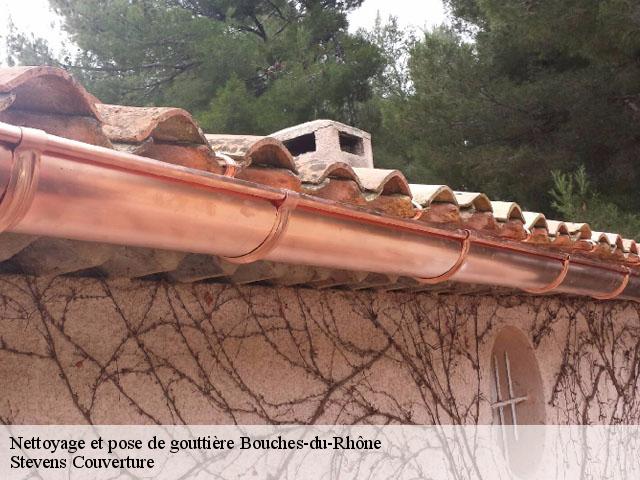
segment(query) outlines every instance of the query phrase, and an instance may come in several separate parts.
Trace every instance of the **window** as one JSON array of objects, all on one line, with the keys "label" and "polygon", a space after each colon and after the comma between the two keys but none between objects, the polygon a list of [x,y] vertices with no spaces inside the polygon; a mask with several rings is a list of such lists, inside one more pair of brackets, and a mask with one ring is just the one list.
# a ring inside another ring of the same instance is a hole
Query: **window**
[{"label": "window", "polygon": [[491,373],[492,381],[491,404],[494,425],[499,425],[499,443],[509,466],[516,475],[526,477],[534,472],[542,456],[544,443],[544,430],[540,428],[522,426],[545,425],[545,407],[542,380],[533,348],[524,333],[515,327],[505,327],[500,331],[495,340],[491,356]]}]

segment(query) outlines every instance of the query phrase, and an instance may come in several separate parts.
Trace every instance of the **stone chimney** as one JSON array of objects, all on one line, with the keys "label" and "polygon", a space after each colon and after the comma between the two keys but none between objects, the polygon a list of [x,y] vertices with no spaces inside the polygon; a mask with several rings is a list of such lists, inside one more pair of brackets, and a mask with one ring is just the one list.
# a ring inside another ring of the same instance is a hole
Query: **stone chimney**
[{"label": "stone chimney", "polygon": [[354,167],[373,168],[373,160],[371,140],[371,134],[355,128],[332,120],[316,120],[285,129],[275,133],[270,136],[282,141],[294,157],[302,161],[311,160],[328,164],[338,162],[344,162]]}]

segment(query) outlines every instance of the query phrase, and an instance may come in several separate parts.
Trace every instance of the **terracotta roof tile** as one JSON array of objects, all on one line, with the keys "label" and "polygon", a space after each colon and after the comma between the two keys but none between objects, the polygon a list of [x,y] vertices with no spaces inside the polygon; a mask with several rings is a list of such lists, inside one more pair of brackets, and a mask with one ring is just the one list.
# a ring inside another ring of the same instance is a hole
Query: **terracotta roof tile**
[{"label": "terracotta roof tile", "polygon": [[16,97],[14,93],[0,93],[0,111],[6,110],[8,108],[14,103]]},{"label": "terracotta roof tile", "polygon": [[523,225],[525,222],[521,207],[515,202],[496,201],[491,201],[492,210],[495,218],[501,222],[506,222],[514,220],[519,220]]},{"label": "terracotta roof tile", "polygon": [[623,244],[623,250],[625,253],[632,254],[637,256],[639,253],[638,246],[635,240],[631,239],[624,239],[622,240]]},{"label": "terracotta roof tile", "polygon": [[564,235],[568,236],[570,233],[569,229],[566,223],[561,221],[553,220],[546,219],[547,227],[550,236],[555,237]]},{"label": "terracotta roof tile", "polygon": [[462,221],[460,213],[460,209],[454,193],[447,185],[428,185],[410,184],[410,187],[414,204],[420,209],[418,215],[414,218],[423,221],[440,224],[450,224],[459,225]]},{"label": "terracotta roof tile", "polygon": [[569,230],[567,226],[564,222],[553,220],[546,219],[547,227],[548,234],[553,246],[567,249],[572,247],[573,243]]},{"label": "terracotta roof tile", "polygon": [[613,248],[617,248],[622,250],[623,246],[622,239],[620,235],[612,233],[592,231],[592,235],[591,240],[597,243],[604,243]]},{"label": "terracotta roof tile", "polygon": [[624,256],[624,251],[622,238],[619,235],[611,233],[592,231],[592,236],[591,241],[595,246],[594,251],[594,255],[605,256],[603,257],[612,256],[620,258]]},{"label": "terracotta roof tile", "polygon": [[302,191],[300,178],[288,169],[263,167],[257,166],[249,166],[239,170],[235,175],[236,178],[249,181],[256,183],[270,186],[276,188],[282,188],[298,192]]},{"label": "terracotta roof tile", "polygon": [[97,104],[96,107],[104,122],[104,131],[112,142],[134,144],[143,142],[151,138],[156,141],[162,142],[187,143],[207,145],[207,141],[204,134],[188,112],[178,108],[132,107],[103,104]]},{"label": "terracotta roof tile", "polygon": [[209,145],[201,129],[188,112],[177,108],[127,107],[104,104],[96,104],[97,109],[104,122],[103,129],[116,149],[168,162],[221,174],[225,169]]},{"label": "terracotta roof tile", "polygon": [[525,227],[530,235],[528,241],[538,243],[546,243],[550,241],[548,223],[545,216],[541,213],[537,212],[530,212],[526,211],[522,213],[525,223]]},{"label": "terracotta roof tile", "polygon": [[306,193],[327,199],[370,208],[392,215],[411,219],[415,214],[415,209],[412,203],[411,192],[403,174],[396,170],[390,170],[352,167],[348,164],[343,162],[326,163],[315,157],[297,157],[295,160],[302,183],[302,190]]},{"label": "terracotta roof tile", "polygon": [[241,179],[270,186],[276,188],[283,188],[299,192],[302,191],[302,181],[300,176],[296,175],[297,171],[293,158],[288,150],[279,140],[269,137],[241,135],[227,135],[207,134],[206,138],[212,149],[220,155],[227,155],[237,163],[238,169],[234,176]]},{"label": "terracotta roof tile", "polygon": [[411,197],[411,191],[407,181],[402,173],[396,170],[392,170],[369,168],[359,168],[355,167],[353,170],[359,178],[360,184],[364,187],[365,191],[371,192],[377,195],[386,194],[399,194]]},{"label": "terracotta roof tile", "polygon": [[524,219],[526,228],[531,231],[536,228],[540,228],[544,229],[548,231],[548,223],[544,214],[538,212],[534,212],[524,211],[522,215]]},{"label": "terracotta roof tile", "polygon": [[626,261],[630,265],[636,265],[640,264],[640,254],[637,243],[633,240],[627,239],[623,239],[623,255]]},{"label": "terracotta roof tile", "polygon": [[409,186],[414,201],[420,206],[424,208],[428,207],[433,203],[445,203],[458,206],[458,202],[455,194],[447,185],[433,185],[411,184]]},{"label": "terracotta roof tile", "polygon": [[583,223],[565,222],[565,225],[568,229],[570,234],[574,239],[578,240],[590,240],[592,236],[592,231],[588,223]]},{"label": "terracotta roof tile", "polygon": [[116,144],[117,150],[126,151],[139,155],[200,170],[208,171],[213,173],[222,174],[227,170],[223,160],[216,156],[214,152],[206,145],[190,145],[166,143],[162,142],[146,141],[136,147],[131,151],[132,146],[127,144]]},{"label": "terracotta roof tile", "polygon": [[493,211],[491,202],[487,196],[483,193],[454,191],[457,201],[461,209],[472,209],[478,212],[487,212],[492,213]]},{"label": "terracotta roof tile", "polygon": [[524,225],[525,222],[521,207],[516,202],[492,201],[491,204],[494,218],[500,223],[501,227],[499,234],[500,236],[517,240],[524,240],[528,238],[528,233]]},{"label": "terracotta roof tile", "polygon": [[109,148],[112,146],[102,129],[99,121],[91,117],[39,113],[14,109],[13,106],[5,110],[0,112],[0,121],[14,125],[39,129],[51,134],[94,145],[97,145]]},{"label": "terracotta roof tile", "polygon": [[271,137],[266,137],[246,135],[229,135],[207,134],[206,139],[214,151],[225,154],[237,161],[243,166],[258,165],[286,169],[296,173],[296,165],[292,156],[283,143],[276,139]]},{"label": "terracotta roof tile", "polygon": [[305,193],[326,199],[364,207],[367,203],[359,183],[353,180],[332,179],[317,186],[306,184],[304,188]]},{"label": "terracotta roof tile", "polygon": [[413,219],[416,215],[416,210],[410,196],[396,194],[392,195],[381,195],[369,200],[367,207],[389,215],[405,218]]},{"label": "terracotta roof tile", "polygon": [[296,160],[296,165],[302,182],[317,185],[322,183],[331,178],[347,180],[352,180],[358,183],[364,191],[364,187],[360,184],[360,179],[349,164],[342,162],[337,162],[329,164],[312,159]]},{"label": "terracotta roof tile", "polygon": [[81,86],[64,70],[50,67],[13,67],[11,68],[0,68],[0,121],[16,125],[40,129],[52,134],[69,138],[91,144],[109,147],[110,144],[101,128],[101,122],[95,106],[96,99]]},{"label": "terracotta roof tile", "polygon": [[39,113],[52,113],[66,115],[86,116],[96,118],[97,112],[95,107],[96,99],[91,95],[65,71],[58,68],[43,66],[33,67],[32,66],[21,67],[0,68],[0,94],[5,94],[5,101],[11,99],[10,104],[13,109]]},{"label": "terracotta roof tile", "polygon": [[[387,215],[437,224],[439,228],[474,230],[485,236],[534,243],[529,248],[562,250],[608,262],[632,265],[640,264],[637,243],[613,233],[593,231],[588,224],[549,220],[542,213],[523,211],[517,203],[491,200],[483,193],[453,191],[446,185],[409,185],[401,171],[371,168],[370,136],[365,132],[334,122],[323,120],[284,130],[269,137],[246,135],[205,135],[189,113],[177,108],[129,107],[101,104],[62,70],[45,67],[0,69],[0,121],[42,129],[53,134],[189,167],[229,176],[267,186],[291,190]],[[443,291],[464,291],[450,282],[437,286],[426,285],[406,278],[367,272],[351,272],[267,262],[238,266],[208,255],[165,252],[141,248],[102,246],[97,249],[77,242],[5,233],[0,259],[32,273],[65,273],[88,269],[109,276],[140,276],[163,273],[175,281],[193,281],[220,277],[240,283],[267,282],[280,285],[308,284],[317,287],[371,288]],[[498,291],[491,287],[469,285],[464,292]],[[304,135],[313,135],[313,146],[294,143],[311,140]],[[311,149],[300,154],[297,149],[303,147]]]}]

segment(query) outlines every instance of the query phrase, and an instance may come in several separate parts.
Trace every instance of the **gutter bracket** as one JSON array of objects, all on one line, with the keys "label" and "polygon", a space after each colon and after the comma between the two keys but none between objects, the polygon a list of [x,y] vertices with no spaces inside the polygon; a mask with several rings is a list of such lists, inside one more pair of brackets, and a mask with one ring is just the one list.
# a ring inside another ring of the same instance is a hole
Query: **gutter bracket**
[{"label": "gutter bracket", "polygon": [[457,273],[464,263],[469,252],[471,244],[471,234],[469,230],[465,230],[465,236],[462,240],[461,251],[459,256],[455,263],[444,273],[435,277],[426,278],[422,277],[415,277],[415,280],[422,284],[433,285],[442,283],[448,280],[456,273]]},{"label": "gutter bracket", "polygon": [[299,200],[299,196],[293,192],[285,190],[285,194],[284,198],[275,204],[277,208],[275,220],[270,232],[260,245],[248,253],[234,257],[226,257],[219,257],[231,263],[238,264],[248,264],[262,259],[275,248],[278,242],[286,230],[288,225],[290,214],[297,206]]},{"label": "gutter bracket", "polygon": [[21,139],[12,151],[12,163],[7,184],[0,200],[0,233],[9,230],[16,225],[24,218],[32,203],[38,182],[40,167],[40,160],[43,147],[47,144],[48,135],[44,131],[30,128],[21,128]]},{"label": "gutter bracket", "polygon": [[599,300],[612,300],[622,294],[629,282],[631,273],[631,269],[627,267],[623,267],[625,268],[625,273],[622,281],[620,285],[614,290],[610,293],[601,295],[592,295],[593,298]]},{"label": "gutter bracket", "polygon": [[556,278],[552,282],[545,286],[538,288],[521,289],[525,292],[533,294],[543,294],[548,293],[556,289],[564,280],[569,270],[570,262],[570,255],[566,255],[562,261],[562,269]]}]

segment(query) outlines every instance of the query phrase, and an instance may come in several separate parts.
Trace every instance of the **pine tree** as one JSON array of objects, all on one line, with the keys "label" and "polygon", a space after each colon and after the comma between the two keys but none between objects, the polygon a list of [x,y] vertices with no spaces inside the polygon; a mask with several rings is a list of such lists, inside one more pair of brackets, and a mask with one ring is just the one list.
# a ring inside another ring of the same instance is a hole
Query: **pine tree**
[{"label": "pine tree", "polygon": [[195,113],[209,127],[222,130],[226,133],[245,133],[248,128],[257,133],[267,133],[301,122],[320,117],[331,117],[351,123],[358,122],[358,106],[372,97],[371,80],[382,67],[382,57],[376,47],[362,37],[348,33],[346,13],[361,4],[361,0],[50,0],[55,12],[62,16],[64,28],[72,43],[68,48],[73,54],[55,55],[42,39],[32,40],[16,31],[9,39],[10,59],[15,63],[30,64],[51,63],[70,69],[101,101],[137,105],[167,105],[183,107]]}]

